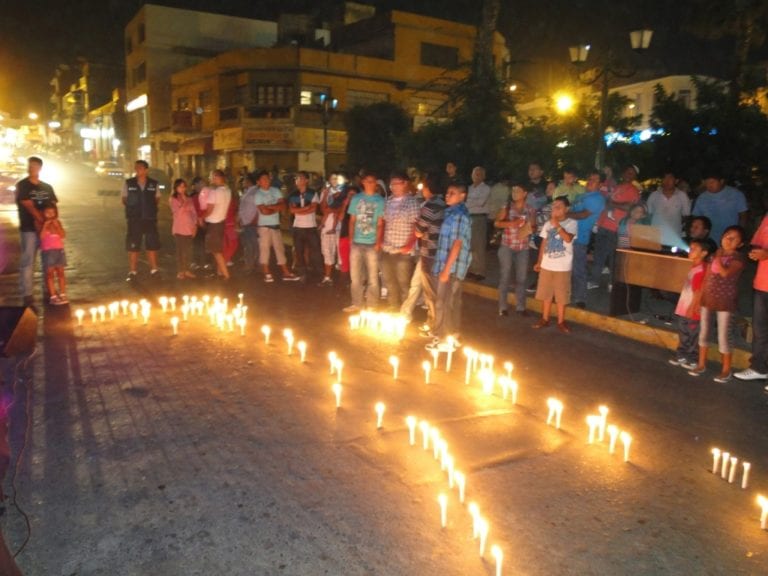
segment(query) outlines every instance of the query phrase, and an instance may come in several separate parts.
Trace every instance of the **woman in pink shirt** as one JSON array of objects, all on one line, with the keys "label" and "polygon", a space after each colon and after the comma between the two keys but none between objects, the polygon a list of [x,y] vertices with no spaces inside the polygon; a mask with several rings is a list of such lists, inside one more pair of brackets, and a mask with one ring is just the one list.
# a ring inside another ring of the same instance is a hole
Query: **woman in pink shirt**
[{"label": "woman in pink shirt", "polygon": [[197,230],[197,215],[194,200],[186,195],[187,185],[183,179],[177,179],[174,183],[169,202],[173,217],[172,232],[175,240],[177,260],[177,279],[194,278],[195,276],[189,269],[194,236]]}]

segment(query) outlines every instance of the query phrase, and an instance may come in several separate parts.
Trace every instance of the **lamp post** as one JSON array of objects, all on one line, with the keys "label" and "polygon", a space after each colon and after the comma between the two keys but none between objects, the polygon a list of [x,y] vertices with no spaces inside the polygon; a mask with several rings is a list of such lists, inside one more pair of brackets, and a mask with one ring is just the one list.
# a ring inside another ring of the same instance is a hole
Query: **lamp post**
[{"label": "lamp post", "polygon": [[327,160],[328,152],[328,125],[332,114],[338,107],[339,101],[335,98],[331,98],[329,94],[323,92],[316,94],[316,101],[322,114],[323,134],[323,165],[324,177],[328,178],[328,164]]},{"label": "lamp post", "polygon": [[[587,83],[592,84],[601,80],[599,115],[597,135],[598,139],[595,160],[595,168],[600,169],[604,167],[606,146],[605,136],[608,96],[611,76],[626,78],[635,75],[636,69],[626,71],[616,59],[610,47],[605,59],[605,64],[599,68],[593,80]],[[648,50],[653,34],[653,30],[648,29],[632,30],[629,34],[631,48],[638,53]],[[592,46],[586,44],[569,47],[569,55],[572,65],[585,64]]]}]

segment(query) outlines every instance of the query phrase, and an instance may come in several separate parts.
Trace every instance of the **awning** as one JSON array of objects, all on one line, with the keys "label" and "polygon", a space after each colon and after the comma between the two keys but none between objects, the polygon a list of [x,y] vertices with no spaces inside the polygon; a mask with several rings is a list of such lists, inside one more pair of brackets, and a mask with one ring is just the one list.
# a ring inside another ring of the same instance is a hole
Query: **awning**
[{"label": "awning", "polygon": [[196,138],[183,141],[179,146],[177,153],[180,155],[206,155],[213,152],[213,136],[207,136],[205,137]]}]

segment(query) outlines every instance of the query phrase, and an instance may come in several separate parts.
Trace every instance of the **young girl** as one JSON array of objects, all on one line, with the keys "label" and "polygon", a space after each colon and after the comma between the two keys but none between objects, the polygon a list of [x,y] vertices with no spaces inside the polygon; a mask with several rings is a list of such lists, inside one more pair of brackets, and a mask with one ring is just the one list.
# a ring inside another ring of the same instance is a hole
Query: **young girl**
[{"label": "young girl", "polygon": [[701,300],[699,346],[699,357],[697,366],[688,373],[696,377],[705,372],[709,335],[712,317],[716,313],[718,332],[718,345],[722,358],[722,368],[720,374],[714,378],[715,382],[724,383],[731,379],[731,369],[733,333],[734,324],[733,317],[737,307],[737,293],[738,281],[745,264],[745,256],[738,251],[743,246],[744,230],[739,225],[726,228],[721,239],[721,247],[715,253],[705,275]]},{"label": "young girl", "polygon": [[195,207],[194,200],[186,195],[187,185],[183,179],[177,179],[174,183],[172,193],[169,202],[173,217],[172,232],[175,240],[177,259],[177,279],[193,278],[196,276],[188,269],[191,262],[191,255],[194,237],[197,230],[197,213]]},{"label": "young girl", "polygon": [[617,247],[626,249],[630,248],[630,236],[633,225],[638,224],[642,224],[647,216],[647,212],[646,207],[642,204],[634,204],[630,209],[626,217],[621,220],[618,226],[618,240]]},{"label": "young girl", "polygon": [[[68,303],[66,292],[66,282],[64,271],[66,264],[66,258],[64,252],[63,240],[65,236],[64,230],[58,218],[58,212],[55,205],[46,205],[43,210],[44,221],[40,234],[40,240],[43,266],[46,271],[46,282],[50,297],[50,305],[62,305]],[[57,294],[55,284],[58,278],[59,290]]]}]

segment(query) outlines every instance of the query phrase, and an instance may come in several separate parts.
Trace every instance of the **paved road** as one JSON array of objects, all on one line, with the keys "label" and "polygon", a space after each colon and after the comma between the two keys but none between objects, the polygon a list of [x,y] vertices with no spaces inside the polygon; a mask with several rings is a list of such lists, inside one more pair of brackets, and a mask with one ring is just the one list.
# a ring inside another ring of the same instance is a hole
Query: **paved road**
[{"label": "paved road", "polygon": [[[263,283],[239,278],[229,287],[210,282],[125,286],[121,214],[116,200],[96,202],[90,182],[75,190],[61,190],[64,222],[69,230],[73,309],[128,298],[191,294],[245,295],[249,319],[246,336],[218,332],[200,317],[182,325],[176,338],[157,309],[147,326],[126,318],[77,328],[67,307],[42,311],[39,352],[17,387],[10,431],[14,454],[25,447],[17,481],[20,505],[31,515],[32,538],[17,560],[26,575],[73,574],[352,574],[493,574],[493,560],[481,561],[468,514],[430,453],[408,445],[407,414],[424,418],[440,429],[459,468],[467,474],[467,499],[476,502],[490,526],[488,542],[504,549],[504,574],[768,574],[767,533],[760,530],[756,493],[768,493],[768,407],[760,384],[717,385],[667,366],[665,352],[577,326],[571,335],[531,330],[529,321],[494,316],[495,302],[466,298],[465,343],[513,362],[520,388],[518,404],[483,392],[478,382],[463,385],[464,358],[455,358],[453,372],[435,371],[432,385],[425,385],[419,365],[428,357],[416,335],[399,344],[366,332],[350,332],[340,308],[348,302],[345,290]],[[631,463],[609,454],[605,444],[588,445],[585,418],[603,403],[610,408],[609,420],[632,433]],[[744,491],[708,473],[713,445],[752,462],[751,487]],[[332,349],[344,359],[342,409],[335,410],[326,355]],[[279,331],[288,326],[308,342],[308,363],[288,356]],[[27,534],[19,513],[9,507],[1,523],[10,547],[16,548]],[[550,395],[565,403],[561,432],[545,425]],[[440,529],[439,492],[449,493],[446,529]],[[393,381],[387,357],[395,352],[401,359],[401,379]],[[273,327],[272,344],[265,347],[258,328],[265,322]],[[375,402],[385,402],[384,428],[376,430]]]}]

